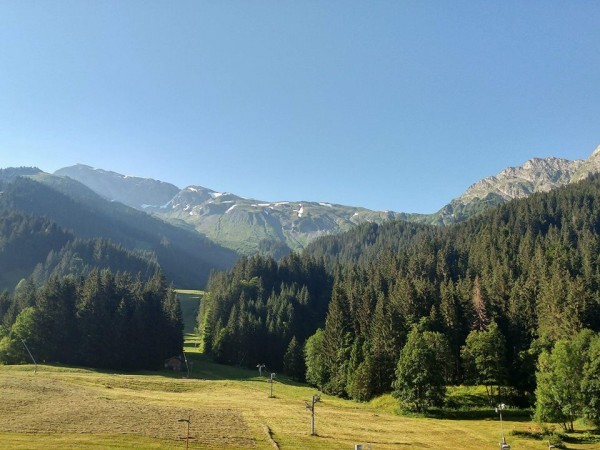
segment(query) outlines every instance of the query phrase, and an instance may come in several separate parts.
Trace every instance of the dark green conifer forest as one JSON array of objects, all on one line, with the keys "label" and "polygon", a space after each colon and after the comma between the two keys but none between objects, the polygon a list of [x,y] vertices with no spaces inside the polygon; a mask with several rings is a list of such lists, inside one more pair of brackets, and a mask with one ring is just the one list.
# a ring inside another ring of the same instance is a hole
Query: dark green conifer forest
[{"label": "dark green conifer forest", "polygon": [[139,277],[134,279],[127,273],[113,273],[107,269],[102,270],[94,269],[86,276],[51,277],[41,288],[37,288],[31,279],[22,281],[15,290],[14,296],[4,293],[0,298],[0,363],[13,364],[31,361],[27,348],[38,362],[70,364],[99,368],[107,368],[124,370],[159,369],[166,358],[181,354],[183,343],[183,327],[180,308],[175,292],[169,288],[163,275],[159,271],[145,281]]},{"label": "dark green conifer forest", "polygon": [[[496,207],[461,224],[445,227],[428,226],[400,221],[363,225],[342,235],[325,237],[312,243],[301,255],[290,255],[279,262],[260,256],[242,260],[229,272],[215,274],[209,282],[209,293],[198,318],[205,350],[218,361],[251,367],[264,362],[274,370],[295,367],[293,375],[299,377],[298,362],[290,362],[298,345],[304,348],[305,379],[328,393],[363,400],[390,391],[403,398],[396,381],[415,362],[402,353],[413,332],[430,336],[424,340],[412,339],[410,358],[426,358],[418,364],[443,363],[444,378],[430,381],[430,394],[409,398],[419,409],[439,403],[439,393],[432,384],[473,383],[486,385],[491,403],[501,397],[521,406],[533,405],[543,374],[538,361],[548,361],[556,346],[567,345],[583,333],[590,333],[595,343],[600,327],[600,179],[597,175],[586,181]],[[582,400],[579,411],[594,409],[598,415],[597,376],[588,375],[585,382],[592,400]],[[598,366],[596,347],[590,344],[580,355],[579,368]]]}]

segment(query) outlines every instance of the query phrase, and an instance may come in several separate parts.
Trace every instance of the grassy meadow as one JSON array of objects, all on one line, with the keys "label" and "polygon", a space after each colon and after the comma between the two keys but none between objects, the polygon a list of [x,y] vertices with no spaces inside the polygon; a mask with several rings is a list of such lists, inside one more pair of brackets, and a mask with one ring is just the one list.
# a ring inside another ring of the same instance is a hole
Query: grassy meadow
[{"label": "grassy meadow", "polygon": [[195,338],[194,336],[196,325],[196,320],[199,308],[199,303],[205,292],[198,290],[184,290],[178,289],[177,291],[180,302],[184,326],[184,332],[186,340]]},{"label": "grassy meadow", "polygon": [[[260,377],[257,370],[245,370],[211,363],[198,353],[193,335],[188,335],[186,354],[193,364],[191,374],[168,372],[115,373],[82,368],[39,365],[36,374],[32,365],[0,366],[0,448],[5,449],[128,449],[135,448],[162,449],[185,448],[186,418],[191,420],[189,449],[353,449],[355,444],[374,449],[497,449],[500,438],[500,422],[492,409],[478,411],[475,418],[456,413],[451,420],[398,415],[396,402],[389,394],[366,404],[323,395],[315,410],[317,436],[310,436],[310,413],[305,406],[316,390],[278,376],[273,387],[274,398],[269,397],[270,387],[266,376]],[[522,412],[508,410],[504,416],[504,432],[513,449],[547,449],[546,441],[533,439],[527,436],[540,428]],[[573,436],[564,449],[599,449],[600,445],[595,436],[581,432]],[[200,293],[187,293],[181,304],[188,315]],[[451,395],[460,397],[461,389],[453,388]],[[482,392],[470,389],[466,395],[475,396]]]}]

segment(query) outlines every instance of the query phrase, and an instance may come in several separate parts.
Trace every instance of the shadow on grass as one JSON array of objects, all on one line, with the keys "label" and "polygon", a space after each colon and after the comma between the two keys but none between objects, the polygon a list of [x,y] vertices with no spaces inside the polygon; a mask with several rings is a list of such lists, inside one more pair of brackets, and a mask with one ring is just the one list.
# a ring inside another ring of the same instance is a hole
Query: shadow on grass
[{"label": "shadow on grass", "polygon": [[600,444],[600,429],[595,430],[587,430],[570,432],[561,436],[562,440],[565,442],[573,444]]},{"label": "shadow on grass", "polygon": [[[253,370],[214,363],[206,356],[199,354],[190,354],[186,353],[191,368],[189,375],[187,371],[177,371],[161,368],[154,370],[142,370],[107,368],[98,368],[68,364],[52,363],[38,364],[37,369],[37,374],[50,373],[94,373],[104,375],[113,375],[124,376],[129,375],[140,376],[157,377],[156,376],[175,379],[183,379],[181,378],[212,380],[247,380],[258,379],[259,375],[258,370]],[[3,365],[1,369],[12,372],[34,372],[34,366],[30,364],[22,364],[18,365]]]},{"label": "shadow on grass", "polygon": [[[425,416],[430,418],[452,420],[499,420],[499,417],[493,408],[461,409],[451,409],[443,408],[429,410]],[[511,410],[504,410],[502,414],[503,420],[518,422],[527,422],[531,421],[532,411],[527,409],[513,409]]]},{"label": "shadow on grass", "polygon": [[[94,373],[106,375],[129,375],[155,377],[155,376],[176,379],[219,380],[246,380],[250,381],[260,379],[258,369],[251,369],[215,363],[207,356],[197,353],[190,353],[186,352],[187,359],[190,364],[190,370],[177,371],[161,368],[154,370],[142,370],[107,368],[98,368],[58,363],[38,364],[37,369],[38,374],[54,372],[89,373]],[[34,366],[30,364],[10,365],[2,366],[3,370],[23,372],[34,372]],[[278,377],[277,381],[281,383],[292,384],[296,383],[284,377]],[[267,379],[263,374],[263,379]]]},{"label": "shadow on grass", "polygon": [[489,403],[486,397],[484,397],[480,394],[474,394],[463,392],[458,395],[448,395],[447,400],[446,398],[445,406],[450,409],[471,408],[475,408],[482,409],[489,408]]},{"label": "shadow on grass", "polygon": [[554,428],[541,427],[539,428],[530,428],[526,430],[512,430],[511,435],[534,440],[543,441],[554,446],[554,448],[566,450],[570,448],[565,444],[585,445],[596,444],[600,444],[600,430],[583,430],[566,433],[562,431],[558,431]]},{"label": "shadow on grass", "polygon": [[[190,353],[186,352],[187,359],[190,364],[190,374],[189,378],[193,379],[214,380],[251,380],[258,379],[259,375],[258,369],[253,370],[251,369],[216,363],[211,360],[208,356],[198,353]],[[170,372],[176,374],[175,377],[181,378],[183,374],[187,376],[187,372]],[[161,371],[161,374],[169,375],[170,371]]]}]

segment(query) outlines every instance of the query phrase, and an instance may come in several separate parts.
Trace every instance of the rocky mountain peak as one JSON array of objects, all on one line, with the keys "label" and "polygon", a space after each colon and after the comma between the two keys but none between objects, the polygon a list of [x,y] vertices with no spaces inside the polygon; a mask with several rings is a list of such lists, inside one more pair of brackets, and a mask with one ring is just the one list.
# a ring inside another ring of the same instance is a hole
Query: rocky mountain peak
[{"label": "rocky mountain peak", "polygon": [[487,177],[475,183],[468,188],[466,192],[454,201],[465,203],[478,199],[483,199],[491,194],[499,196],[506,201],[516,198],[523,198],[534,192],[546,191],[568,183],[584,161],[571,161],[561,158],[550,157],[546,158],[532,158],[520,166],[507,168],[494,176]]},{"label": "rocky mountain peak", "polygon": [[586,161],[578,160],[572,161],[557,157],[533,158],[525,162],[522,166],[508,167],[497,174],[478,181],[472,185],[460,196],[454,199],[434,215],[433,223],[451,223],[464,220],[473,215],[489,207],[518,198],[523,198],[537,192],[545,192],[585,178],[592,173],[600,172],[600,145]]},{"label": "rocky mountain peak", "polygon": [[600,172],[600,146],[598,146],[586,161],[582,163],[581,167],[579,169],[574,175],[572,181],[575,182],[580,181],[586,178],[593,173],[597,173]]}]

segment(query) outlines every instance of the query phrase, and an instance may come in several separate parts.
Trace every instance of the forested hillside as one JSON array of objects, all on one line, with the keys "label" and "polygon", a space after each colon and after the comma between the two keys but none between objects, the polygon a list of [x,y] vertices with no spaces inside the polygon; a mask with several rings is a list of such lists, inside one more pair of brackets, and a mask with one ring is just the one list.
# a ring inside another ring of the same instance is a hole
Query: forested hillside
[{"label": "forested hillside", "polygon": [[[220,360],[251,366],[266,360],[297,375],[305,372],[295,368],[305,361],[307,379],[327,392],[363,400],[390,390],[408,402],[396,381],[410,370],[432,364],[427,370],[443,373],[442,381],[429,381],[434,384],[472,382],[488,386],[490,395],[497,395],[499,386],[509,386],[516,402],[528,403],[534,398],[538,354],[551,354],[556,342],[569,342],[584,329],[600,332],[600,179],[596,176],[586,181],[500,206],[461,224],[443,228],[396,222],[380,225],[365,225],[340,236],[324,238],[312,244],[302,256],[283,261],[278,267],[273,260],[258,258],[237,266],[236,270],[212,278],[210,299],[201,318],[206,350]],[[319,270],[318,290],[307,289],[309,296],[328,295],[314,304],[301,300],[303,287],[315,282],[307,269],[312,264]],[[254,355],[250,349],[263,347],[257,336],[283,340],[265,354]],[[282,275],[294,261],[302,277],[293,280]],[[581,358],[575,372],[582,373],[591,362]],[[225,346],[233,339],[248,349],[246,353],[237,354],[239,345]],[[426,358],[415,364],[410,355]]]},{"label": "forested hillside", "polygon": [[312,259],[291,254],[278,264],[270,257],[256,256],[239,260],[230,272],[213,274],[209,283],[208,292],[204,297],[199,314],[199,327],[202,331],[204,351],[220,362],[238,365],[254,366],[258,363],[265,364],[270,368],[278,370],[282,369],[286,352],[294,356],[289,362],[295,365],[291,375],[303,378],[302,344],[324,320],[330,295],[332,281],[323,264]]},{"label": "forested hillside", "polygon": [[[41,217],[73,236],[82,239],[98,239],[109,240],[117,246],[160,265],[168,279],[183,287],[196,287],[205,285],[211,270],[231,268],[237,256],[234,252],[215,245],[193,231],[171,225],[161,220],[120,204],[106,201],[81,184],[71,180],[38,172],[31,174],[35,179],[14,176],[23,174],[24,168],[0,173],[0,212],[4,214],[20,213],[35,217]],[[23,244],[25,255],[33,253],[41,257],[36,263],[56,265],[56,261],[45,259],[50,249],[60,253],[61,246],[48,247],[48,241],[53,239],[43,232],[40,236],[45,236],[46,247],[37,249],[35,241],[15,243],[11,252],[19,251],[17,245]],[[15,276],[29,276],[22,269],[9,267],[15,274],[9,278],[14,281]],[[117,266],[116,270],[125,270]]]},{"label": "forested hillside", "polygon": [[36,285],[41,286],[52,276],[79,275],[87,275],[95,268],[140,273],[145,280],[149,278],[160,269],[152,252],[132,251],[103,239],[80,239],[47,219],[32,216],[24,213],[4,211],[0,213],[0,288],[12,291],[20,280],[31,277]]}]

